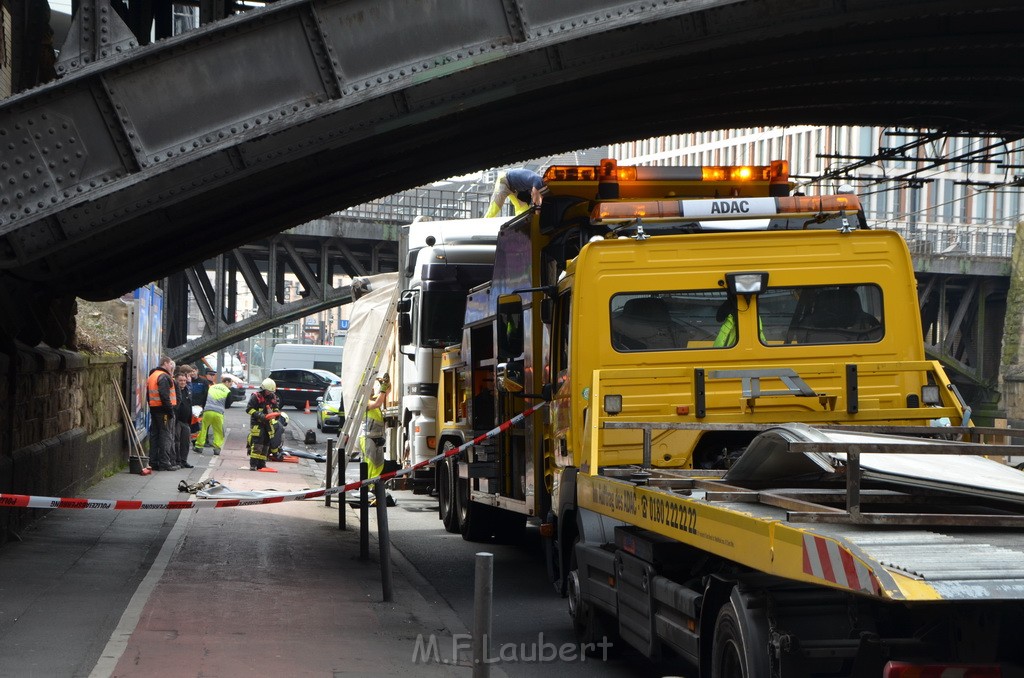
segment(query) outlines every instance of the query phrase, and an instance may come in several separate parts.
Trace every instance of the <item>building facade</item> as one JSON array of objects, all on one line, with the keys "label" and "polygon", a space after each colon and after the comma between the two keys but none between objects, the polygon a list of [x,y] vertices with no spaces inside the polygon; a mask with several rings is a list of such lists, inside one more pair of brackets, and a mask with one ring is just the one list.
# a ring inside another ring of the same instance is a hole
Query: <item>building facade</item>
[{"label": "building facade", "polygon": [[720,165],[765,164],[774,159],[788,159],[791,172],[807,194],[834,192],[841,184],[849,184],[861,198],[870,224],[901,231],[914,252],[934,252],[946,249],[981,255],[1008,257],[1011,253],[1015,228],[1022,215],[1021,180],[1024,171],[1024,142],[989,137],[938,133],[928,130],[874,127],[794,126],[790,127],[760,127],[679,134],[610,145],[608,154],[623,163],[650,165]]}]

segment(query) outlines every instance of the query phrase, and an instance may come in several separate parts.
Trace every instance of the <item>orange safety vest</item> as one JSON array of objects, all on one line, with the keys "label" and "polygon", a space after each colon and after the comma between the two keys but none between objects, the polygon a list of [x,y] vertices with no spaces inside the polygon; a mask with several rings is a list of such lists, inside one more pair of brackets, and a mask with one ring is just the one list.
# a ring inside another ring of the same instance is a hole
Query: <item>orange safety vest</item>
[{"label": "orange safety vest", "polygon": [[[161,376],[167,376],[170,380],[170,376],[164,369],[157,369],[152,372],[147,379],[148,403],[150,407],[160,407],[164,405],[160,395],[158,381]],[[172,381],[170,389],[170,405],[173,409],[177,404],[176,389]]]}]

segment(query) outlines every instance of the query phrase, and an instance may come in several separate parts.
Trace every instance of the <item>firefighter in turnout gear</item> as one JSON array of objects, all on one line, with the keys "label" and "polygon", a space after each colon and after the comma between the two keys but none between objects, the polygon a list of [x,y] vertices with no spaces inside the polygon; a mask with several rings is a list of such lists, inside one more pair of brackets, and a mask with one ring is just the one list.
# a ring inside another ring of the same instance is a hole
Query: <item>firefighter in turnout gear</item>
[{"label": "firefighter in turnout gear", "polygon": [[280,413],[280,404],[276,394],[276,383],[267,377],[261,384],[261,388],[251,396],[245,409],[250,416],[250,430],[247,442],[250,460],[250,470],[259,470],[265,468],[268,456],[278,453],[274,446],[280,447],[280,423],[276,420]]}]

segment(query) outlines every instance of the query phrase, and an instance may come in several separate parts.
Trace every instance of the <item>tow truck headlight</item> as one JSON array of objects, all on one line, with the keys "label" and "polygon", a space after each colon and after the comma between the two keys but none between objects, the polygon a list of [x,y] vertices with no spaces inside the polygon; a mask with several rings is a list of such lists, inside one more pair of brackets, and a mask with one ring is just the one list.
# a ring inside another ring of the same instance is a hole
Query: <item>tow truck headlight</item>
[{"label": "tow truck headlight", "polygon": [[609,394],[604,396],[604,410],[609,415],[616,415],[621,413],[622,409],[622,395],[613,395]]},{"label": "tow truck headlight", "polygon": [[767,288],[768,272],[739,272],[737,273],[726,273],[726,280],[729,292],[733,295],[741,294],[746,295],[760,294]]},{"label": "tow truck headlight", "polygon": [[939,386],[937,385],[924,385],[921,390],[921,399],[924,404],[929,405],[941,405],[941,400]]}]

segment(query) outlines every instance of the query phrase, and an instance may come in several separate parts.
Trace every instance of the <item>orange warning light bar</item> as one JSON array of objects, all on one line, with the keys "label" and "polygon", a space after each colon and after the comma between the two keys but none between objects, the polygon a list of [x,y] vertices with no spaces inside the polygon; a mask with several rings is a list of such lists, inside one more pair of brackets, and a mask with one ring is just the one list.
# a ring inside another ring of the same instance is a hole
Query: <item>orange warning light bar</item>
[{"label": "orange warning light bar", "polygon": [[641,218],[648,220],[657,219],[726,219],[759,218],[793,215],[812,215],[841,211],[855,213],[861,209],[859,198],[851,194],[840,195],[739,198],[613,202],[602,202],[597,204],[592,212],[593,223]]},{"label": "orange warning light bar", "polygon": [[786,183],[789,179],[789,168],[788,161],[782,160],[773,161],[768,165],[723,166],[618,166],[617,161],[613,159],[603,159],[598,166],[554,165],[548,168],[544,175],[544,182],[559,181],[577,181],[581,182],[604,181],[620,182],[655,181],[743,182],[766,181],[773,183]]}]

